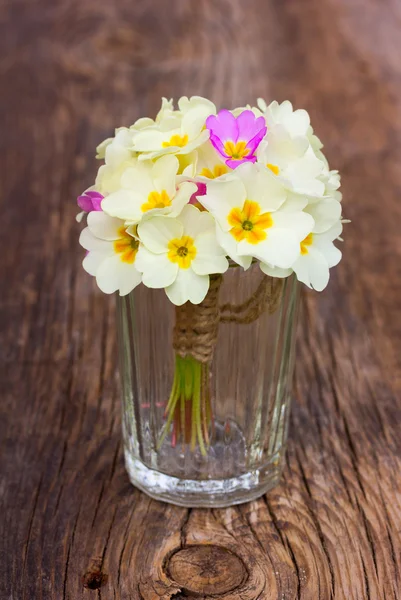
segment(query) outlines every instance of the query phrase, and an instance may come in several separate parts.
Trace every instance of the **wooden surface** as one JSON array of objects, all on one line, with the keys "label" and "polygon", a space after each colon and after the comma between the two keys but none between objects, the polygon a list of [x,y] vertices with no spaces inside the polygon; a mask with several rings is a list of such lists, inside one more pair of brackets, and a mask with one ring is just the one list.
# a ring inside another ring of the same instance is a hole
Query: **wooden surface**
[{"label": "wooden surface", "polygon": [[[393,600],[401,597],[401,398],[401,293],[401,6],[397,0],[173,0],[117,0],[15,0],[0,4],[1,134],[1,373],[0,598],[4,600],[179,599],[200,597],[251,600]],[[221,106],[241,105],[258,97],[287,99],[308,110],[333,166],[342,172],[345,214],[354,221],[346,230],[345,256],[326,293],[308,294],[298,348],[297,375],[287,465],[281,486],[260,500],[229,510],[185,510],[151,500],[129,485],[122,458],[113,300],[102,295],[81,268],[75,196],[93,181],[96,165],[93,148],[117,125],[129,124],[142,115],[156,113],[161,95],[206,94]]]}]

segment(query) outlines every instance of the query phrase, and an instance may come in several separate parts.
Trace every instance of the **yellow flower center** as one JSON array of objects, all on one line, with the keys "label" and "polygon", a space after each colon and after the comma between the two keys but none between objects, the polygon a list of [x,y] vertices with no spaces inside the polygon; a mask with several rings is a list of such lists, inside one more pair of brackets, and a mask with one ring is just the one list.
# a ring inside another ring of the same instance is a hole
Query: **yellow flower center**
[{"label": "yellow flower center", "polygon": [[311,233],[301,242],[300,247],[300,251],[302,255],[307,255],[309,252],[309,246],[311,246],[313,242],[313,234]]},{"label": "yellow flower center", "polygon": [[233,208],[230,212],[227,218],[229,224],[232,228],[230,232],[237,242],[244,240],[252,244],[257,244],[267,238],[266,230],[274,224],[271,213],[265,213],[261,214],[261,208],[258,203],[247,199],[244,203],[242,209],[238,208]]},{"label": "yellow flower center", "polygon": [[234,159],[238,159],[239,160],[247,156],[251,152],[246,146],[246,141],[238,141],[235,143],[232,141],[228,141],[224,144],[224,148],[227,155],[228,156]]},{"label": "yellow flower center", "polygon": [[178,134],[173,134],[175,135],[172,135],[169,141],[166,141],[162,143],[162,147],[164,148],[171,147],[184,147],[188,142],[188,135],[186,134],[182,136]]},{"label": "yellow flower center", "polygon": [[114,249],[115,253],[119,255],[121,261],[126,263],[133,264],[135,260],[139,245],[139,241],[133,237],[126,231],[124,225],[117,231],[120,238],[114,241]]},{"label": "yellow flower center", "polygon": [[207,177],[207,178],[214,179],[221,176],[225,174],[229,171],[227,166],[223,164],[219,164],[219,165],[214,166],[213,170],[212,170],[208,168],[203,168],[200,174],[200,176]]},{"label": "yellow flower center", "polygon": [[162,190],[162,192],[153,191],[149,193],[147,201],[141,207],[142,212],[146,212],[153,209],[160,208],[164,208],[171,205],[171,201],[169,196],[165,190]]},{"label": "yellow flower center", "polygon": [[182,269],[188,269],[190,266],[192,261],[195,257],[197,253],[193,238],[189,236],[183,236],[180,238],[176,238],[171,240],[168,244],[168,250],[169,250],[167,255],[170,261],[177,264]]},{"label": "yellow flower center", "polygon": [[267,163],[266,166],[276,175],[278,175],[280,171],[280,168],[276,165],[269,163]]}]

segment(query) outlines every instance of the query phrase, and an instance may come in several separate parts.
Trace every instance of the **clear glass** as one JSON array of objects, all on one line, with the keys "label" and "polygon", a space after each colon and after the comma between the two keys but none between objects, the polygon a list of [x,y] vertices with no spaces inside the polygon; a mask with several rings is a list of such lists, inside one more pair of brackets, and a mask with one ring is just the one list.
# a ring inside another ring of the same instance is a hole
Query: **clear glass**
[{"label": "clear glass", "polygon": [[[133,484],[154,498],[187,507],[223,507],[255,499],[276,485],[280,478],[287,436],[294,361],[295,332],[299,300],[298,284],[294,276],[284,280],[267,278],[256,264],[244,272],[241,268],[232,267],[223,275],[218,301],[224,315],[224,307],[230,302],[232,319],[222,319],[218,326],[218,334],[212,359],[206,370],[210,411],[198,412],[208,417],[202,425],[205,437],[178,435],[173,422],[168,422],[167,404],[171,395],[177,361],[173,345],[173,331],[178,313],[176,307],[169,302],[163,290],[153,290],[140,286],[127,296],[117,300],[119,349],[123,400],[123,428],[126,468]],[[241,318],[240,306],[251,306],[260,284],[268,280],[278,286],[279,294],[274,307],[259,306],[261,314]]]}]

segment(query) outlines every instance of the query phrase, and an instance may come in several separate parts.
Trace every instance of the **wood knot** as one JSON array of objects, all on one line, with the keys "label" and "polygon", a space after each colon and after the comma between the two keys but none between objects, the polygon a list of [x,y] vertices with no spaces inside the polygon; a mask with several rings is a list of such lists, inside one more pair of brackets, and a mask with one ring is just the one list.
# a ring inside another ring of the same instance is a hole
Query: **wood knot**
[{"label": "wood knot", "polygon": [[95,590],[99,589],[101,587],[106,583],[108,578],[107,574],[102,571],[102,563],[101,559],[92,559],[91,564],[89,568],[82,577],[82,582],[84,587],[88,589]]},{"label": "wood knot", "polygon": [[180,586],[183,591],[198,594],[213,594],[213,597],[225,594],[241,586],[249,576],[243,562],[239,557],[223,547],[212,545],[193,546],[175,552],[170,559],[168,565],[169,577]]}]

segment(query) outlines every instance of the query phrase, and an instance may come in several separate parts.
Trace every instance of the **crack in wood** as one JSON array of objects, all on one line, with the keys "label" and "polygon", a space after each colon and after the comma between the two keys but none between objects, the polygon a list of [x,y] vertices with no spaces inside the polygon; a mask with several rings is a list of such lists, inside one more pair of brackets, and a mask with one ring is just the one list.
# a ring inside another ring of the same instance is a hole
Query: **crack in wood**
[{"label": "crack in wood", "polygon": [[[327,560],[327,563],[329,567],[330,577],[330,597],[335,593],[335,583],[334,570],[332,562],[329,551],[326,547],[326,541],[318,518],[316,513],[310,505],[306,504],[307,509],[318,534],[322,549]],[[302,461],[299,456],[297,450],[295,454],[298,464],[300,474],[306,490],[311,502],[314,502],[314,500],[311,489],[302,464]]]}]

